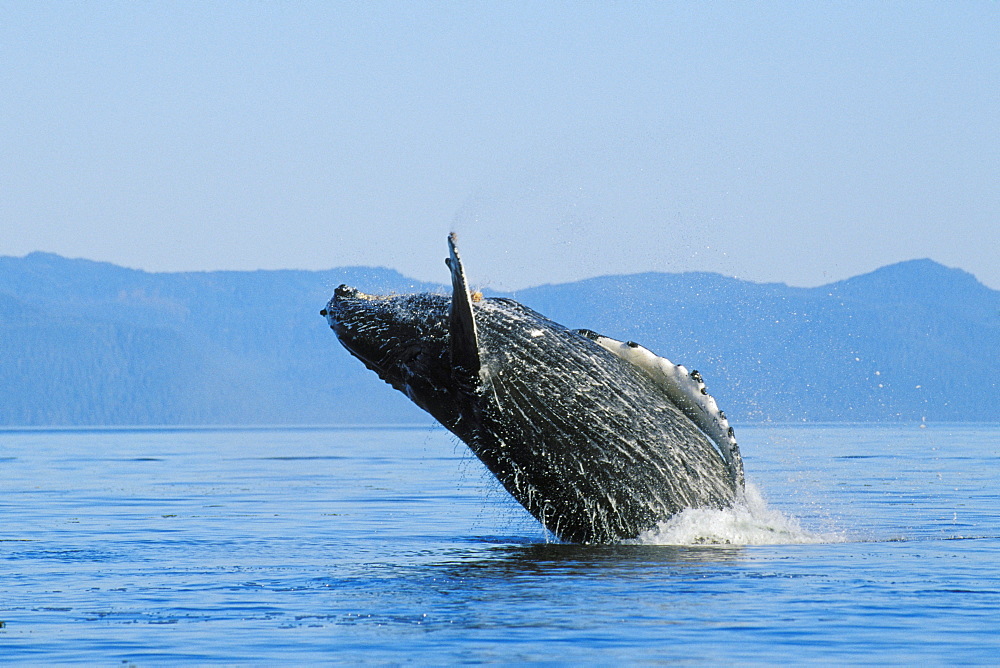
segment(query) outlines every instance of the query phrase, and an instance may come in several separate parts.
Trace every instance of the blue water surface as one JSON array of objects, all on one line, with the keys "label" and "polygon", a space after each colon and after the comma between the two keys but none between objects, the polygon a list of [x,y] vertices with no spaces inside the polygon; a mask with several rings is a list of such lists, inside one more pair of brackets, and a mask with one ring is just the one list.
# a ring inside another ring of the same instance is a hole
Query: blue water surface
[{"label": "blue water surface", "polygon": [[577,663],[938,663],[995,664],[1000,654],[1000,426],[996,425],[766,426],[738,428],[748,476],[774,509],[823,541],[764,545],[654,545],[580,546],[554,543],[499,487],[462,445],[440,428],[0,430],[0,661],[11,663],[161,664],[446,663],[483,661]]}]

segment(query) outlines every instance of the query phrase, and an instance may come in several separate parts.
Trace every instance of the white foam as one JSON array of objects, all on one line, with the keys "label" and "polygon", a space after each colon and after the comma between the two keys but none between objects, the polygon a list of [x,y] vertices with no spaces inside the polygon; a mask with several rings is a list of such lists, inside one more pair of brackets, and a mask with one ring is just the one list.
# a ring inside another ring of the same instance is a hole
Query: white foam
[{"label": "white foam", "polygon": [[843,535],[831,533],[815,533],[804,529],[796,518],[788,516],[777,510],[770,509],[755,486],[747,482],[745,502],[731,509],[689,509],[681,512],[629,542],[648,545],[765,545],[834,543],[847,541]]}]

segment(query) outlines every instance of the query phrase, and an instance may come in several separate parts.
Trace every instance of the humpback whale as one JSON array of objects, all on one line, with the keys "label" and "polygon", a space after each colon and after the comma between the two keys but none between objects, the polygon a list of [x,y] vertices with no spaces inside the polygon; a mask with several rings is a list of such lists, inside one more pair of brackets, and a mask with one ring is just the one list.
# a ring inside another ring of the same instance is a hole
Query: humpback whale
[{"label": "humpback whale", "polygon": [[402,392],[464,442],[518,502],[562,541],[603,544],[633,538],[685,508],[727,508],[738,502],[743,494],[743,465],[732,428],[708,391],[699,373],[674,364],[633,342],[622,342],[586,329],[569,329],[513,300],[471,293],[453,233],[448,238],[452,294],[369,295],[346,285],[339,286],[322,312],[343,346],[389,385]]}]

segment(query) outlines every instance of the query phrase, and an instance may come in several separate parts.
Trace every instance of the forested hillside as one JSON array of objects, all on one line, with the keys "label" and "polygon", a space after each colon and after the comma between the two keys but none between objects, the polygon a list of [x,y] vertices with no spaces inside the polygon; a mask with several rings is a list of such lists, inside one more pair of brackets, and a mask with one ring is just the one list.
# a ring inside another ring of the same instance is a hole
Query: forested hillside
[{"label": "forested hillside", "polygon": [[[430,419],[344,352],[318,313],[338,284],[349,283],[369,292],[439,290],[443,287],[418,283],[387,269],[352,267],[319,272],[279,271],[156,274],[36,252],[24,258],[0,258],[0,425],[271,424],[409,422]],[[513,297],[570,327],[587,327],[617,338],[634,340],[701,373],[733,421],[798,420],[1000,420],[1000,295],[964,272],[921,259],[888,267],[866,275],[814,289],[740,281],[713,274],[649,274],[613,276],[522,290]]]},{"label": "forested hillside", "polygon": [[279,271],[154,274],[98,263],[37,253],[22,258],[0,258],[0,383],[7,397],[0,407],[0,423],[11,425],[147,424],[280,424],[422,421],[425,416],[359,365],[348,358],[318,313],[341,281],[370,286],[373,291],[430,289],[387,269],[347,268],[326,272]]}]

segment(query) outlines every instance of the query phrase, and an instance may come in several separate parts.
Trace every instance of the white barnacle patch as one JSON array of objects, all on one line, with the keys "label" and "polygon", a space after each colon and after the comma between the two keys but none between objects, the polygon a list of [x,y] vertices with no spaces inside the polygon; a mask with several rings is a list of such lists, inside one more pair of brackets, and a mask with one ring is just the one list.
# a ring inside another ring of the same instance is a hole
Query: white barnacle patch
[{"label": "white barnacle patch", "polygon": [[536,328],[528,329],[528,335],[532,338],[536,338],[540,337],[544,335],[544,331],[540,329]]},{"label": "white barnacle patch", "polygon": [[729,424],[724,412],[720,410],[714,398],[708,394],[706,386],[698,371],[689,372],[683,365],[675,364],[634,342],[623,342],[600,335],[596,335],[595,341],[605,349],[644,371],[661,387],[673,403],[702,431],[714,441],[727,465],[730,476],[739,491],[743,486],[743,467],[733,429]]},{"label": "white barnacle patch", "polygon": [[[486,364],[482,364],[478,373],[480,382],[484,384],[489,382],[493,375],[492,369]],[[503,374],[502,369],[497,374],[502,376]]]}]

